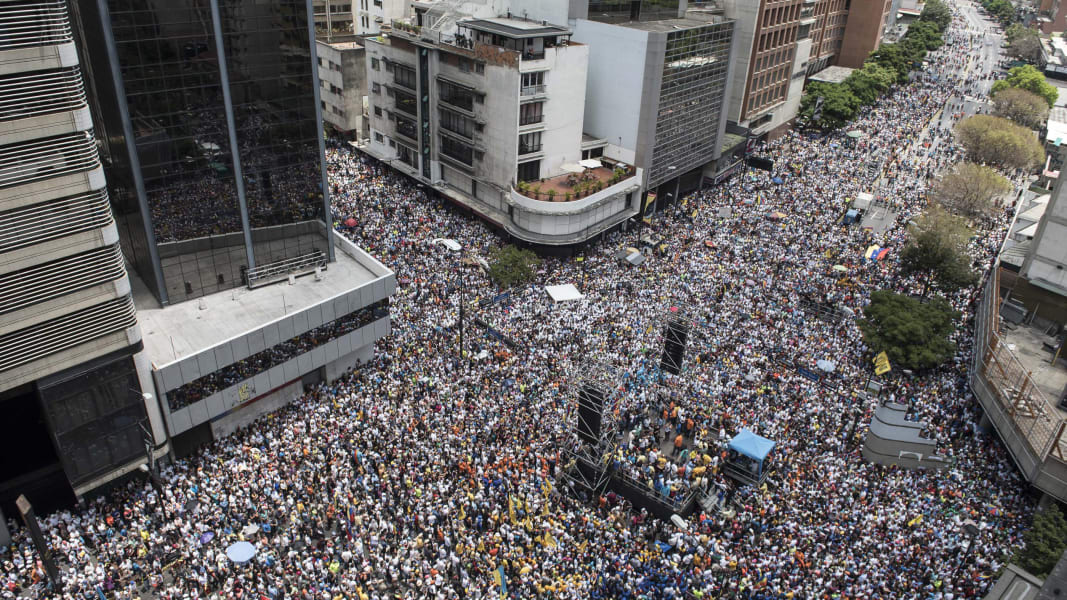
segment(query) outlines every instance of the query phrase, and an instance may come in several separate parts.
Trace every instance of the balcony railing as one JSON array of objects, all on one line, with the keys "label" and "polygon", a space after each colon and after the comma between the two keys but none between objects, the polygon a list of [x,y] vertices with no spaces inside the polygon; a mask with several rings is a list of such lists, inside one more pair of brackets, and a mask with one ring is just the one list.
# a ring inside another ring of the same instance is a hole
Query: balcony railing
[{"label": "balcony railing", "polygon": [[543,114],[539,114],[535,115],[524,115],[520,116],[520,126],[530,125],[540,123],[544,120]]},{"label": "balcony railing", "polygon": [[541,151],[542,148],[542,144],[523,144],[519,143],[518,154],[522,155],[534,153]]},{"label": "balcony railing", "polygon": [[44,1],[33,1],[16,0],[0,2],[0,51],[22,48],[54,45],[72,41],[72,37],[66,4],[64,0]]},{"label": "balcony railing", "polygon": [[[108,197],[105,190],[98,190],[87,194],[59,199],[14,209],[0,214],[0,253],[7,252],[51,240],[71,236],[78,233],[104,227],[113,222]],[[63,215],[63,223],[57,221],[57,215]]]},{"label": "balcony railing", "polygon": [[0,77],[0,122],[20,119],[78,109],[86,106],[86,99],[80,71],[76,68],[43,72],[21,73]]},{"label": "balcony railing", "polygon": [[98,156],[91,132],[78,132],[76,133],[37,140],[25,143],[11,144],[0,148],[0,188],[9,187],[89,170],[99,166]]},{"label": "balcony railing", "polygon": [[0,275],[0,314],[8,313],[67,295],[73,292],[119,279],[125,275],[122,257],[119,246],[115,244],[22,270]]},{"label": "balcony railing", "polygon": [[127,296],[93,306],[10,333],[0,336],[0,371],[9,370],[55,353],[87,343],[107,335],[123,331],[137,323],[132,297]]},{"label": "balcony railing", "polygon": [[541,94],[545,93],[546,87],[543,83],[538,85],[534,85],[526,86],[521,87],[521,96],[532,96]]}]

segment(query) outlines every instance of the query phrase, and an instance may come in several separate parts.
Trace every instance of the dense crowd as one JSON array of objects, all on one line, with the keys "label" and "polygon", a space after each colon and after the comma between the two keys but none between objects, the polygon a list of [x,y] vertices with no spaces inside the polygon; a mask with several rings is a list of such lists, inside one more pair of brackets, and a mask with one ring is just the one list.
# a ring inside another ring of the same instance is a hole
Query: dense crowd
[{"label": "dense crowd", "polygon": [[[541,598],[883,598],[952,599],[981,597],[1020,540],[1033,503],[996,436],[978,429],[978,407],[966,386],[974,288],[948,298],[964,315],[954,336],[959,352],[947,366],[915,377],[887,376],[885,394],[909,405],[954,464],[943,471],[909,471],[866,463],[856,449],[873,406],[856,393],[867,379],[869,356],[855,322],[873,289],[917,293],[921,283],[898,274],[894,258],[906,239],[905,225],[925,206],[925,178],[959,160],[959,151],[938,114],[976,74],[961,69],[982,37],[953,25],[925,75],[890,92],[851,126],[865,135],[789,133],[759,150],[777,164],[773,173],[751,172],[662,208],[647,227],[666,244],[639,267],[622,266],[613,255],[636,242],[635,232],[613,233],[583,250],[583,260],[546,258],[534,282],[513,291],[506,302],[482,308],[482,317],[519,344],[505,345],[493,336],[469,334],[463,357],[455,351],[460,298],[473,305],[498,293],[471,257],[486,257],[505,242],[477,221],[457,215],[427,191],[340,143],[327,149],[335,216],[341,231],[396,271],[399,289],[391,304],[392,334],[378,344],[374,361],[163,470],[162,495],[140,481],[76,510],[46,516],[42,525],[63,569],[64,593],[36,592],[44,573],[24,532],[3,559],[4,597],[123,598]],[[728,511],[695,512],[684,530],[636,509],[612,492],[592,496],[570,486],[566,450],[576,447],[573,380],[596,361],[616,373],[619,444],[612,458],[616,467],[663,497],[737,489]],[[744,426],[777,442],[770,475],[763,486],[737,488],[722,472],[725,443]],[[695,324],[683,370],[675,377],[658,370],[661,322],[674,306]],[[840,222],[850,201],[871,188],[885,201],[886,227],[869,230]],[[1004,234],[1010,206],[985,224],[970,244],[976,270],[987,268]],[[233,565],[223,550],[253,524],[258,552],[251,565]],[[578,302],[553,304],[542,286],[573,282],[585,296]],[[818,361],[832,361],[834,370],[818,383],[797,373],[796,366],[816,371]],[[885,175],[873,182],[863,175],[873,155],[882,156]],[[840,318],[817,318],[805,310],[815,301],[836,308]],[[967,557],[963,520],[978,521],[980,531]],[[892,250],[885,260],[866,261],[861,254],[872,243]],[[462,255],[433,244],[437,237],[458,240]]]}]

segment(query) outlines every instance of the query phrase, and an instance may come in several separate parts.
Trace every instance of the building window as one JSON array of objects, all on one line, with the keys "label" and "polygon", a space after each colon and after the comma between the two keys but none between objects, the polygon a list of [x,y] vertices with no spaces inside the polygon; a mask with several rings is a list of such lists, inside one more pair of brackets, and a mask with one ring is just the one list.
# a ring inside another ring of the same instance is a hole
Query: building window
[{"label": "building window", "polygon": [[482,63],[475,63],[475,72],[478,74],[484,74],[485,65]]},{"label": "building window", "polygon": [[[379,143],[383,143],[384,139],[383,135],[380,133],[375,133],[374,136],[375,141]],[[392,146],[392,142],[390,139],[390,143]]]},{"label": "building window", "polygon": [[540,160],[534,160],[521,163],[518,165],[517,176],[517,181],[521,182],[538,180],[540,177]]},{"label": "building window", "polygon": [[397,64],[394,69],[394,83],[399,86],[412,90],[416,90],[415,72],[412,68]]},{"label": "building window", "polygon": [[473,121],[467,117],[454,112],[442,109],[440,112],[440,126],[444,129],[468,138],[473,138]]},{"label": "building window", "polygon": [[397,116],[395,120],[396,127],[396,131],[400,134],[412,140],[418,140],[418,132],[414,120],[404,118]]},{"label": "building window", "polygon": [[529,95],[543,93],[545,89],[544,85],[545,79],[545,71],[539,71],[535,72],[522,73],[521,90],[522,95]]},{"label": "building window", "polygon": [[317,59],[317,63],[321,68],[322,64],[322,59],[323,58],[319,57]]},{"label": "building window", "polygon": [[374,114],[377,118],[382,116],[382,109],[378,106],[374,106]]},{"label": "building window", "polygon": [[520,125],[529,125],[539,123],[541,123],[543,119],[543,110],[544,102],[531,102],[520,105]]},{"label": "building window", "polygon": [[382,0],[373,0],[374,5],[379,8],[383,7],[383,3]]},{"label": "building window", "polygon": [[380,94],[381,90],[381,87],[379,83],[376,82],[372,84],[372,93],[376,94]]},{"label": "building window", "polygon": [[403,145],[404,144],[397,144],[397,153],[400,161],[414,168],[418,168],[418,159],[417,152],[413,149]]},{"label": "building window", "polygon": [[371,58],[371,66],[372,70],[378,71],[380,68],[380,63],[379,59],[375,58]]},{"label": "building window", "polygon": [[441,136],[441,144],[440,149],[442,154],[467,165],[472,165],[473,161],[473,150],[470,146],[452,138],[445,136]]},{"label": "building window", "polygon": [[542,148],[541,135],[543,134],[539,131],[520,135],[519,140],[518,154],[521,155],[539,152]]},{"label": "building window", "polygon": [[473,111],[474,95],[472,91],[444,81],[439,82],[439,90],[440,100],[456,107],[469,111]]},{"label": "building window", "polygon": [[417,101],[414,95],[397,90],[394,93],[396,105],[397,109],[413,116],[417,116]]}]

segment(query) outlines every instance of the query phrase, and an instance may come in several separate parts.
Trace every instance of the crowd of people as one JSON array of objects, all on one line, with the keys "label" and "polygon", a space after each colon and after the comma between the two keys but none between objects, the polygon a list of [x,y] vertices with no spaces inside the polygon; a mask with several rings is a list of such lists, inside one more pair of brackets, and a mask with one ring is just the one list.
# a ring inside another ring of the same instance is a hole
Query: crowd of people
[{"label": "crowd of people", "polygon": [[[965,289],[947,298],[964,315],[953,337],[959,352],[946,366],[914,377],[887,375],[884,392],[926,422],[951,466],[941,471],[912,471],[867,463],[857,449],[874,402],[857,394],[869,374],[869,356],[856,322],[873,289],[918,293],[922,284],[899,273],[894,257],[906,241],[906,224],[925,208],[926,177],[961,159],[948,129],[930,125],[972,74],[964,68],[982,36],[962,30],[958,18],[924,74],[894,89],[850,126],[864,136],[791,132],[758,150],[776,163],[774,173],[750,172],[661,208],[648,226],[665,244],[640,267],[621,266],[613,255],[636,242],[634,231],[610,233],[574,258],[546,258],[533,282],[513,290],[506,302],[482,307],[483,318],[518,344],[469,333],[463,355],[456,351],[459,305],[498,294],[479,266],[433,243],[438,237],[457,240],[466,256],[486,257],[506,242],[480,222],[457,214],[422,187],[340,143],[326,150],[338,230],[396,271],[399,288],[391,303],[392,334],[377,345],[375,358],[340,380],[317,386],[288,406],[163,468],[161,492],[140,479],[79,509],[45,516],[41,524],[62,569],[63,592],[43,591],[45,573],[24,531],[2,558],[4,597],[208,599],[212,598],[323,599],[652,598],[939,599],[980,598],[1019,544],[1034,503],[995,434],[978,429],[979,409],[966,385],[975,289]],[[614,466],[662,497],[737,489],[727,510],[697,510],[682,528],[636,509],[614,492],[576,487],[567,452],[577,447],[574,382],[594,362],[616,374],[610,400],[620,415]],[[721,471],[726,442],[743,427],[778,443],[764,485],[738,487]],[[681,374],[667,375],[658,368],[663,318],[674,308],[694,325]],[[1011,207],[981,227],[970,246],[975,270],[986,270],[1003,237]],[[884,202],[885,227],[846,226],[841,218],[850,201],[870,189]],[[256,542],[257,555],[249,564],[236,565],[225,556],[226,545],[245,536]],[[585,296],[578,302],[555,304],[542,286],[573,282]],[[886,170],[873,181],[863,175],[876,148]],[[795,367],[816,371],[821,360],[834,366],[821,382],[801,375]],[[870,261],[862,253],[872,243],[891,250],[888,258]],[[980,525],[971,552],[961,523],[968,518]],[[838,310],[834,319],[808,313],[814,300]]]}]

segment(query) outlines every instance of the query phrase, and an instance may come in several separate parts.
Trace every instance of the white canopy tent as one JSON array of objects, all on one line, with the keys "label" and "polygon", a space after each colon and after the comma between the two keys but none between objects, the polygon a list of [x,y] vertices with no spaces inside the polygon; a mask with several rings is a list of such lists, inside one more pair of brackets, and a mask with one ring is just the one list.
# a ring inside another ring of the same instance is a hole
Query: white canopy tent
[{"label": "white canopy tent", "polygon": [[557,303],[579,300],[584,297],[573,284],[562,284],[564,285],[546,286],[545,290],[553,301]]}]

